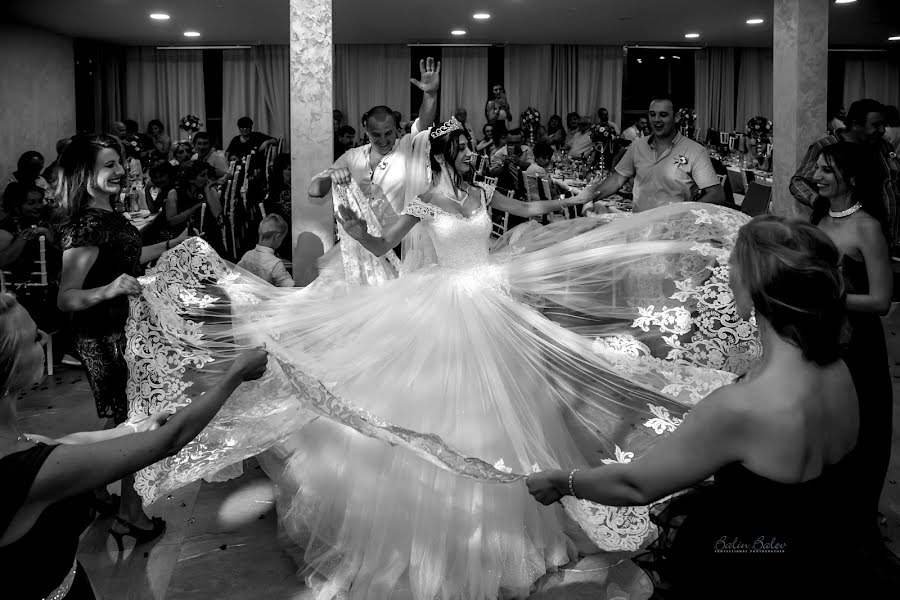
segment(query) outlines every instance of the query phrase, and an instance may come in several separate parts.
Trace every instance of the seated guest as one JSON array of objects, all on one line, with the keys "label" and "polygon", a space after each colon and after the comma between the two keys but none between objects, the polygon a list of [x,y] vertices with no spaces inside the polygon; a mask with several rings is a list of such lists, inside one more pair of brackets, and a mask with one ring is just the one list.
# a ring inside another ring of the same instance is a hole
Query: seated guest
[{"label": "seated guest", "polygon": [[125,133],[126,137],[133,136],[139,141],[140,154],[139,159],[142,163],[150,160],[150,155],[155,149],[153,142],[150,136],[140,131],[137,121],[130,119],[125,119],[123,122],[125,126]]},{"label": "seated guest", "polygon": [[127,135],[123,142],[123,146],[125,150],[125,164],[127,179],[127,188],[143,187],[143,169],[141,161],[142,148],[140,139],[134,135]]},{"label": "seated guest", "polygon": [[679,133],[673,101],[667,98],[656,98],[651,102],[648,115],[654,134],[630,145],[610,175],[594,191],[593,202],[585,206],[585,213],[607,211],[605,203],[595,202],[616,193],[633,177],[634,181],[633,210],[638,212],[674,202],[702,201],[721,205],[725,200],[724,190],[717,177],[708,154],[704,147]]},{"label": "seated guest", "polygon": [[491,158],[490,163],[490,175],[498,179],[497,185],[501,188],[509,191],[511,196],[520,196],[524,190],[524,184],[521,173],[534,162],[534,154],[531,148],[523,143],[522,129],[517,128],[508,132],[505,138],[501,138],[497,141],[505,141],[505,145],[497,150]]},{"label": "seated guest", "polygon": [[339,128],[336,135],[334,146],[334,161],[348,150],[354,147],[355,141],[356,130],[347,124]]},{"label": "seated guest", "polygon": [[[538,142],[534,148],[534,162],[523,172],[527,175],[549,176],[547,169],[550,165],[554,151],[552,146],[547,142]],[[571,191],[568,185],[557,179],[550,177],[553,184],[557,187],[565,191]]]},{"label": "seated guest", "polygon": [[577,132],[580,115],[576,112],[571,112],[567,114],[566,121],[566,125],[567,131],[564,148],[567,152],[573,137]]},{"label": "seated guest", "polygon": [[267,214],[278,214],[286,221],[288,229],[281,246],[277,249],[280,256],[288,257],[292,256],[292,245],[291,226],[292,208],[291,185],[291,158],[288,153],[278,154],[274,160],[265,202],[264,206]]},{"label": "seated guest", "polygon": [[893,147],[895,154],[900,155],[900,112],[897,107],[892,105],[885,107],[885,130],[884,139]]},{"label": "seated guest", "polygon": [[261,279],[277,287],[294,287],[294,281],[287,272],[281,259],[274,253],[282,244],[288,232],[287,222],[279,214],[271,214],[262,219],[258,227],[258,242],[255,248],[245,253],[237,265],[255,275]]},{"label": "seated guest", "polygon": [[242,159],[247,156],[253,151],[259,152],[263,151],[276,142],[274,138],[260,132],[252,131],[253,121],[249,116],[245,116],[238,119],[237,124],[240,133],[232,139],[225,151],[226,157],[229,161]]},{"label": "seated guest", "polygon": [[333,131],[336,133],[339,127],[343,124],[344,118],[342,111],[334,108],[333,113]]},{"label": "seated guest", "polygon": [[[741,228],[731,255],[731,283],[738,315],[747,320],[755,313],[764,354],[739,380],[712,392],[688,412],[681,425],[641,457],[586,470],[550,470],[531,475],[526,484],[532,496],[545,505],[570,495],[608,506],[644,506],[696,485],[702,487],[668,501],[657,519],[664,527],[650,554],[654,560],[647,566],[664,580],[665,598],[700,600],[714,599],[889,598],[898,590],[896,572],[870,539],[860,514],[860,471],[866,466],[858,444],[862,398],[839,349],[845,304],[840,252],[824,233],[804,222],[764,214]],[[835,528],[829,525],[839,513],[841,566],[823,575],[822,567],[833,560]]]},{"label": "seated guest", "polygon": [[577,123],[577,129],[574,133],[570,135],[567,141],[567,148],[568,153],[571,158],[584,158],[593,151],[593,142],[591,138],[590,127],[591,125],[589,117],[579,117]]},{"label": "seated guest", "polygon": [[566,133],[563,127],[562,120],[559,115],[553,115],[549,118],[546,130],[547,140],[553,147],[560,148],[564,146],[566,138]]},{"label": "seated guest", "polygon": [[[44,193],[41,188],[17,183],[10,183],[4,191],[0,208],[0,268],[12,272],[12,283],[25,283],[29,282],[39,256],[38,237],[45,236],[45,252],[52,253],[54,238],[49,223],[49,215],[44,200]],[[58,280],[59,260],[48,260],[48,280]],[[51,269],[51,262],[55,268]]]},{"label": "seated guest", "polygon": [[223,210],[217,192],[210,182],[208,175],[208,165],[198,161],[187,168],[176,188],[168,193],[165,206],[166,220],[173,237],[188,227],[192,235],[205,235],[205,240],[218,252],[222,249],[221,228],[223,221]]},{"label": "seated guest", "polygon": [[486,123],[483,127],[483,137],[481,141],[476,144],[475,151],[490,157],[497,149],[494,138],[495,126],[490,123]]},{"label": "seated guest", "polygon": [[229,166],[225,158],[212,146],[209,134],[201,131],[196,133],[193,137],[193,147],[195,152],[191,157],[191,161],[196,162],[204,162],[211,166],[213,170],[213,177],[216,183],[223,183],[226,179]]},{"label": "seated guest", "polygon": [[[46,598],[88,600],[95,598],[88,576],[76,558],[80,536],[93,520],[91,492],[176,453],[202,431],[241,382],[258,379],[265,373],[267,357],[265,351],[253,350],[241,354],[216,385],[175,413],[159,413],[148,418],[108,430],[76,433],[55,439],[20,431],[15,396],[39,382],[42,374],[45,340],[38,332],[33,320],[10,294],[0,294],[0,378],[2,411],[5,416],[0,422],[0,474],[4,487],[4,500],[0,505],[0,562],[4,570],[4,597],[22,599]],[[129,529],[128,534],[137,538],[141,535]],[[121,548],[122,534],[117,539]]]},{"label": "seated guest", "polygon": [[641,116],[630,126],[620,133],[620,139],[629,144],[633,142],[637,139],[646,136],[645,132],[649,130],[649,124],[646,116]]},{"label": "seated guest", "polygon": [[833,134],[846,128],[844,121],[847,117],[847,113],[843,104],[838,110],[829,117],[828,123],[826,128],[829,134]]},{"label": "seated guest", "polygon": [[882,104],[872,99],[863,99],[852,103],[846,117],[846,128],[832,135],[827,136],[812,144],[797,171],[791,179],[789,189],[797,202],[810,211],[819,195],[819,189],[814,180],[819,155],[824,147],[844,141],[852,143],[857,151],[866,155],[866,159],[876,167],[876,173],[880,180],[875,187],[881,190],[881,198],[888,224],[890,246],[896,246],[900,241],[900,220],[896,203],[900,197],[900,164],[890,155],[895,151],[884,138],[884,108]]},{"label": "seated guest", "polygon": [[151,154],[151,158],[162,159],[168,159],[172,148],[172,140],[165,132],[164,124],[159,119],[153,119],[148,123],[146,135],[151,143],[153,148]]},{"label": "seated guest", "polygon": [[186,141],[179,141],[173,145],[172,153],[173,157],[169,162],[176,170],[176,172],[180,172],[187,168],[191,164],[194,153],[191,143]]},{"label": "seated guest", "polygon": [[152,213],[156,213],[164,209],[169,192],[173,190],[178,177],[175,169],[168,161],[160,161],[149,169],[149,176],[151,185],[145,187],[142,202],[141,209],[148,210]]},{"label": "seated guest", "polygon": [[607,108],[602,107],[597,110],[597,125],[603,126],[610,127],[616,131],[620,130],[619,129],[616,123],[609,120],[609,114]]},{"label": "seated guest", "polygon": [[35,185],[44,190],[49,190],[49,186],[47,182],[41,175],[44,168],[44,156],[39,152],[31,150],[24,153],[18,158],[16,171],[10,174],[5,184],[15,183],[14,182],[26,185]]}]

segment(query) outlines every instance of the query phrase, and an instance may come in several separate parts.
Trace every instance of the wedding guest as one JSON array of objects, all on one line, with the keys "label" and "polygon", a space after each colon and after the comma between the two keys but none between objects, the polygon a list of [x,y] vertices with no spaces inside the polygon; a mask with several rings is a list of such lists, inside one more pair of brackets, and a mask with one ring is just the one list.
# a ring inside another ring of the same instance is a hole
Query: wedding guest
[{"label": "wedding guest", "polygon": [[566,150],[571,158],[582,158],[593,150],[593,142],[591,138],[590,129],[591,124],[589,117],[578,117],[577,128],[568,138]]},{"label": "wedding guest", "polygon": [[633,124],[620,133],[620,139],[630,144],[637,139],[645,136],[645,131],[649,130],[649,124],[646,116],[640,116]]},{"label": "wedding guest", "polygon": [[[527,167],[524,172],[526,175],[549,176],[548,167],[550,167],[552,158],[554,151],[552,146],[548,142],[544,141],[536,144],[533,150],[534,158],[534,162]],[[551,180],[555,187],[567,192],[571,191],[570,187],[562,181],[551,177]]]},{"label": "wedding guest", "polygon": [[896,106],[885,106],[885,128],[884,139],[893,147],[895,155],[900,155],[900,112]]},{"label": "wedding guest", "polygon": [[567,131],[564,149],[567,151],[575,134],[578,133],[580,116],[577,112],[571,112],[567,114],[566,121]]},{"label": "wedding guest", "polygon": [[476,142],[475,134],[473,129],[467,122],[467,108],[460,107],[455,110],[454,116],[463,126],[470,150],[475,150]]},{"label": "wedding guest", "polygon": [[336,132],[338,128],[342,125],[344,120],[344,116],[341,110],[335,109],[333,111],[333,118],[334,132]]},{"label": "wedding guest", "polygon": [[136,137],[139,143],[140,154],[139,159],[142,163],[149,160],[151,154],[154,150],[154,145],[150,136],[140,131],[137,121],[130,119],[125,119],[123,122],[125,126],[126,133],[126,137],[132,136]]},{"label": "wedding guest", "polygon": [[547,140],[554,148],[561,148],[565,143],[566,137],[566,130],[563,128],[562,119],[559,115],[553,115],[549,118],[546,130],[547,136]]},{"label": "wedding guest", "polygon": [[[844,288],[839,266],[840,252],[826,235],[810,224],[763,214],[740,229],[731,258],[731,284],[738,314],[746,320],[755,314],[765,355],[734,383],[717,389],[692,408],[680,425],[643,456],[586,470],[549,470],[528,476],[527,487],[536,500],[548,505],[568,495],[609,506],[644,506],[713,478],[713,483],[670,500],[657,519],[663,526],[648,567],[664,579],[666,598],[714,599],[725,598],[887,598],[896,591],[896,578],[866,536],[859,513],[860,474],[866,464],[857,441],[862,429],[861,412],[866,399],[858,396],[850,370],[841,359],[839,342],[844,314]],[[834,557],[835,529],[827,524],[841,514],[840,541],[842,565],[823,576],[820,569]],[[893,590],[882,575],[893,575]],[[680,521],[676,532],[668,528]]]},{"label": "wedding guest", "polygon": [[283,261],[274,253],[282,244],[288,233],[288,226],[285,220],[279,215],[273,213],[262,219],[258,227],[258,242],[255,248],[245,253],[237,265],[276,287],[294,287],[294,281],[286,269]]},{"label": "wedding guest", "polygon": [[195,152],[191,157],[191,162],[202,162],[208,164],[213,170],[213,177],[217,183],[223,183],[226,179],[227,174],[229,167],[228,162],[212,145],[210,136],[207,132],[201,131],[193,135],[193,148]]},{"label": "wedding guest", "polygon": [[49,204],[56,204],[56,193],[58,185],[58,164],[59,158],[65,148],[70,142],[72,138],[62,138],[56,142],[55,148],[57,155],[53,161],[43,171],[42,176],[49,186],[45,192],[45,201]]},{"label": "wedding guest", "polygon": [[818,156],[825,147],[844,141],[852,143],[857,152],[864,154],[867,161],[876,166],[881,200],[887,217],[890,246],[896,246],[900,241],[900,219],[898,213],[897,201],[900,196],[900,164],[890,156],[894,150],[884,138],[885,127],[883,104],[871,99],[863,99],[852,103],[846,117],[846,128],[819,140],[810,146],[797,171],[791,179],[789,188],[796,201],[808,212],[819,195],[818,187],[813,180],[817,167]]},{"label": "wedding guest", "polygon": [[511,197],[520,196],[524,190],[524,182],[522,178],[522,172],[534,162],[534,154],[532,149],[523,143],[522,129],[517,128],[509,131],[507,135],[498,139],[498,143],[505,140],[505,144],[496,151],[491,158],[489,167],[491,176],[497,178],[498,187],[507,190]]},{"label": "wedding guest", "polygon": [[604,107],[600,107],[597,112],[597,124],[601,126],[605,126],[610,127],[616,131],[620,131],[616,123],[609,120],[609,115],[608,110]]},{"label": "wedding guest", "polygon": [[585,212],[606,212],[607,206],[599,201],[615,193],[634,177],[633,208],[636,213],[674,202],[687,202],[696,200],[721,205],[725,200],[724,190],[718,180],[707,151],[698,143],[680,134],[673,102],[667,98],[658,98],[651,101],[648,116],[653,134],[630,145],[611,173],[594,192],[594,202],[585,206]]},{"label": "wedding guest", "polygon": [[[262,350],[252,350],[240,355],[212,388],[175,413],[163,413],[113,429],[74,433],[55,439],[21,431],[16,408],[16,396],[41,380],[43,365],[43,346],[46,342],[25,310],[8,294],[0,294],[0,383],[3,391],[0,400],[0,477],[4,483],[4,500],[0,505],[0,559],[4,572],[4,597],[22,599],[50,599],[91,600],[95,598],[88,576],[76,557],[80,536],[92,521],[91,492],[176,453],[201,432],[242,382],[258,379],[266,372],[267,354]],[[124,535],[147,541],[139,531],[127,527],[115,538],[121,549]]]},{"label": "wedding guest", "polygon": [[126,125],[123,121],[116,121],[112,122],[109,130],[109,134],[121,140],[125,138],[128,132]]},{"label": "wedding guest", "polygon": [[[497,147],[494,139],[495,125],[487,122],[483,127],[482,131],[483,133],[483,138],[476,146],[475,151],[481,154],[483,154],[489,157],[496,151]],[[503,129],[505,132],[505,127]]]},{"label": "wedding guest", "polygon": [[39,152],[31,150],[24,153],[18,158],[16,170],[10,174],[5,183],[7,185],[14,182],[26,185],[35,185],[45,190],[49,190],[49,186],[47,182],[41,174],[44,169],[44,156]]},{"label": "wedding guest", "polygon": [[165,209],[166,220],[171,235],[176,235],[187,227],[192,234],[205,236],[205,240],[218,252],[222,250],[221,229],[223,225],[223,211],[218,193],[210,181],[208,164],[196,161],[185,170],[175,188],[170,190],[166,198]]},{"label": "wedding guest", "polygon": [[826,233],[841,253],[841,267],[847,287],[846,306],[848,313],[849,339],[845,340],[842,356],[853,375],[860,401],[860,424],[858,448],[862,459],[861,472],[863,486],[858,492],[864,501],[864,508],[872,534],[880,541],[880,533],[877,521],[878,506],[891,455],[893,391],[888,357],[881,317],[889,311],[893,294],[893,274],[887,240],[887,216],[880,199],[879,176],[864,154],[860,154],[856,145],[849,142],[841,142],[823,147],[818,157],[813,178],[819,193],[810,220]]},{"label": "wedding guest", "polygon": [[495,83],[492,87],[492,95],[485,104],[485,116],[488,123],[501,123],[505,124],[512,121],[512,113],[506,95],[505,89],[503,85],[499,83]]},{"label": "wedding guest", "polygon": [[174,189],[178,176],[174,167],[168,161],[160,161],[149,169],[149,176],[151,185],[144,188],[142,209],[155,213],[163,211],[170,191]]},{"label": "wedding guest", "polygon": [[[60,156],[61,198],[59,232],[63,261],[57,304],[62,311],[71,313],[77,350],[93,392],[99,418],[109,418],[108,425],[124,423],[128,417],[128,403],[126,392],[128,369],[125,359],[125,324],[129,310],[127,296],[139,293],[140,287],[136,279],[142,265],[156,259],[165,251],[186,238],[186,231],[173,240],[142,247],[140,232],[112,207],[126,181],[122,144],[116,137],[101,134],[77,136]],[[127,471],[123,473],[121,503],[101,489],[95,500],[98,511],[105,514],[119,513],[110,533],[115,536],[130,535],[141,541],[148,541],[160,535],[166,526],[162,519],[148,517],[133,486],[133,476]]]},{"label": "wedding guest", "polygon": [[192,157],[194,153],[192,145],[186,141],[179,141],[173,145],[172,153],[173,157],[169,162],[179,173],[192,163]]},{"label": "wedding guest", "polygon": [[252,130],[253,125],[253,121],[249,116],[244,116],[238,119],[237,124],[239,135],[233,137],[225,151],[225,154],[228,161],[242,159],[254,151],[258,153],[264,151],[271,145],[277,143],[277,140],[268,135]]},{"label": "wedding guest", "polygon": [[[54,238],[49,222],[49,215],[44,200],[44,192],[40,187],[13,182],[9,184],[4,190],[0,207],[0,269],[11,272],[12,280],[6,283],[24,283],[30,281],[32,273],[35,269],[35,263],[39,258],[39,248],[36,242],[40,236],[45,236],[45,252],[52,253]],[[58,280],[59,261],[50,259],[48,263],[48,280]]]},{"label": "wedding guest", "polygon": [[337,131],[334,147],[334,160],[336,160],[348,150],[354,147],[355,141],[356,130],[352,127],[348,125],[343,125]]},{"label": "wedding guest", "polygon": [[846,128],[844,121],[846,119],[847,113],[843,104],[829,119],[827,127],[829,134],[833,134]]},{"label": "wedding guest", "polygon": [[269,186],[264,204],[267,214],[276,214],[281,216],[287,224],[287,232],[280,247],[276,250],[280,256],[288,257],[292,256],[292,240],[291,229],[292,207],[291,182],[291,159],[289,154],[283,153],[275,157],[269,182]]},{"label": "wedding guest", "polygon": [[172,140],[165,132],[164,124],[159,119],[152,119],[148,124],[146,134],[152,144],[154,150],[150,156],[162,159],[168,159],[170,155],[172,147]]}]

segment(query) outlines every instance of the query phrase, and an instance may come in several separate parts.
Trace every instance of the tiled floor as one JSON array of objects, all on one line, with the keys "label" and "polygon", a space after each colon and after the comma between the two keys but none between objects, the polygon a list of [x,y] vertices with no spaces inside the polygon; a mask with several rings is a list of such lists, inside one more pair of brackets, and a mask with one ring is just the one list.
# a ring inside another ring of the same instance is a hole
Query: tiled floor
[{"label": "tiled floor", "polygon": [[[124,553],[120,555],[113,540],[106,534],[110,520],[99,520],[84,534],[79,557],[90,577],[100,600],[183,600],[222,599],[308,600],[311,594],[296,577],[294,564],[280,548],[277,539],[272,485],[253,460],[246,462],[244,476],[225,483],[194,483],[149,507],[148,514],[164,517],[169,525],[161,539],[135,548],[129,538]],[[102,422],[97,419],[89,387],[79,368],[62,369],[19,398],[19,413],[23,431],[38,433],[52,437],[102,427]],[[891,465],[882,498],[883,530],[890,548],[900,555],[900,437],[900,316],[899,312],[885,322],[894,384],[894,443]]]}]

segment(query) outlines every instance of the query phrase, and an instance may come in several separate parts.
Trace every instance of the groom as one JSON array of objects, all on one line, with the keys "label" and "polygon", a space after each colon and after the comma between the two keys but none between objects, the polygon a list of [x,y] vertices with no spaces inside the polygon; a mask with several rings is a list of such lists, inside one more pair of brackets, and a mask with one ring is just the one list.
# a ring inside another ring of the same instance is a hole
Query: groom
[{"label": "groom", "polygon": [[420,61],[420,78],[409,80],[424,93],[418,116],[412,127],[412,132],[397,140],[397,131],[400,124],[396,123],[393,111],[387,106],[377,106],[367,111],[363,117],[365,127],[370,143],[360,147],[350,149],[337,159],[332,166],[313,178],[309,186],[308,193],[312,198],[323,198],[332,190],[332,184],[348,184],[351,178],[357,183],[371,203],[371,208],[384,230],[397,220],[405,202],[406,162],[412,151],[412,146],[414,135],[434,122],[440,79],[440,64],[430,57]]}]

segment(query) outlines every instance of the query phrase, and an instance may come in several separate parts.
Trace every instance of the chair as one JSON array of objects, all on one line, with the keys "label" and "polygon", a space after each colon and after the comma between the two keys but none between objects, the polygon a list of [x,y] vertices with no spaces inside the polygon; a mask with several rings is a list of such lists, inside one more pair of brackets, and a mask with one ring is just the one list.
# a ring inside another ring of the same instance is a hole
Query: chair
[{"label": "chair", "polygon": [[724,190],[726,203],[730,205],[735,205],[736,203],[735,195],[728,176],[728,171],[724,164],[718,159],[711,158],[711,162],[717,177]]},{"label": "chair", "polygon": [[750,216],[755,216],[769,212],[769,207],[771,199],[772,188],[755,182],[750,182],[747,192],[741,205],[741,211]]}]

